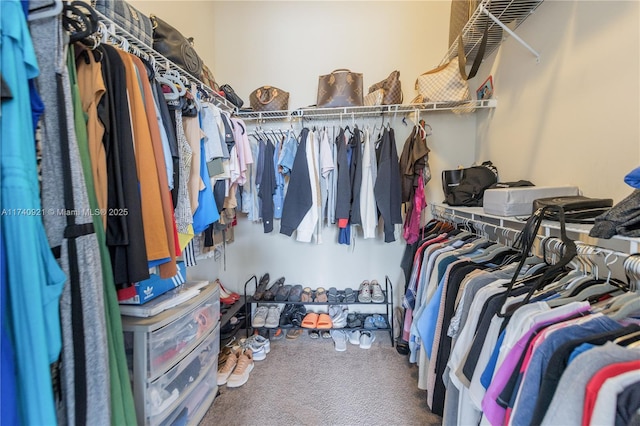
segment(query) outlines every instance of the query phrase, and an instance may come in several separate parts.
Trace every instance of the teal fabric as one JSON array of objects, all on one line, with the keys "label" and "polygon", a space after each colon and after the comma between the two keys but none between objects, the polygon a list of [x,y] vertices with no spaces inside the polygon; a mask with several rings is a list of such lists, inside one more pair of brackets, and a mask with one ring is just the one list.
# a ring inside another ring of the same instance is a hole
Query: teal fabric
[{"label": "teal fabric", "polygon": [[0,72],[12,91],[13,99],[2,102],[0,121],[2,136],[0,143],[2,219],[2,230],[5,242],[9,292],[8,309],[8,320],[14,342],[16,356],[17,386],[20,416],[24,424],[52,425],[57,424],[49,364],[59,357],[61,346],[61,336],[59,316],[59,300],[66,277],[56,262],[50,250],[43,226],[32,119],[29,93],[28,80],[37,77],[39,71],[30,35],[20,2],[16,0],[3,0],[0,4],[0,17],[1,51]]}]

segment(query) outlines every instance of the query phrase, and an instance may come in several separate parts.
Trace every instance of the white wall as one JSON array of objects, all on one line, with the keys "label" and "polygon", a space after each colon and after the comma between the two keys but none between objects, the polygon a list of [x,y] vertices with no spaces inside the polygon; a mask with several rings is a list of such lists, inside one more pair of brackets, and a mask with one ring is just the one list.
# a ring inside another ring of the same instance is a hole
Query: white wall
[{"label": "white wall", "polygon": [[541,53],[540,63],[536,63],[534,57],[512,38],[507,38],[497,53],[486,59],[479,74],[484,75],[493,74],[498,106],[487,119],[478,120],[477,159],[491,159],[498,167],[503,180],[529,179],[537,185],[568,183],[578,185],[586,196],[612,198],[617,202],[632,192],[631,188],[623,183],[624,175],[640,164],[640,3],[636,1],[564,1],[546,0],[515,32]]},{"label": "white wall", "polygon": [[[640,3],[636,1],[566,1],[546,0],[516,32],[542,54],[540,62],[509,36],[499,49],[485,60],[476,78],[469,83],[473,91],[489,74],[493,74],[498,108],[461,116],[450,113],[431,113],[424,117],[434,130],[428,142],[431,149],[430,162],[434,178],[427,188],[429,202],[442,200],[439,173],[444,169],[492,159],[503,181],[527,179],[538,185],[577,184],[587,196],[621,199],[630,192],[621,177],[640,163],[640,54]],[[440,63],[448,43],[449,1],[330,2],[222,1],[131,1],[142,10],[158,14],[195,39],[198,51],[213,71],[219,83],[230,83],[247,103],[250,92],[261,85],[273,85],[291,92],[290,109],[315,103],[317,76],[343,66],[363,73],[365,87],[386,77],[393,69],[400,69],[406,103],[415,95],[413,87],[416,76]],[[219,275],[226,285],[237,290],[248,276],[268,272],[274,277],[284,275],[288,281],[314,285],[356,286],[361,280],[389,276],[397,286],[403,281],[399,266],[404,244],[357,239],[355,246],[336,245],[335,229],[326,229],[322,245],[301,244],[276,232],[263,235],[261,226],[242,218],[236,230],[236,241],[227,246],[226,271],[220,263],[209,262],[198,267],[199,273]],[[409,131],[397,119],[392,123],[398,132],[397,143],[401,145]]]}]

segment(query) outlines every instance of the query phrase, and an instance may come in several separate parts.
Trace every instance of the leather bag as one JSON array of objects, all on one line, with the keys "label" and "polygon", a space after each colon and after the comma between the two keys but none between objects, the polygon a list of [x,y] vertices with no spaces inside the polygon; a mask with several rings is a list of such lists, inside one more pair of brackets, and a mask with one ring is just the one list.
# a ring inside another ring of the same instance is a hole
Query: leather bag
[{"label": "leather bag", "polygon": [[544,218],[548,220],[559,221],[557,213],[557,207],[561,207],[564,210],[566,223],[593,223],[596,217],[609,211],[613,205],[613,199],[605,199],[593,198],[577,195],[575,196],[567,196],[543,198],[534,200],[533,207],[534,211],[548,207],[554,207],[554,209],[547,209]]},{"label": "leather bag", "polygon": [[251,92],[249,100],[251,108],[255,111],[283,111],[288,110],[289,97],[289,93],[281,89],[271,86],[263,86]]},{"label": "leather bag", "polygon": [[450,17],[449,34],[449,45],[453,44],[461,33],[464,27],[472,16],[480,3],[480,0],[452,0],[451,3]]},{"label": "leather bag", "polygon": [[224,93],[226,99],[238,108],[240,108],[244,105],[244,101],[238,96],[232,87],[228,84],[223,84],[220,88]]},{"label": "leather bag", "polygon": [[135,8],[125,1],[121,0],[93,0],[92,5],[96,10],[105,16],[134,37],[149,47],[153,47],[153,26],[150,18]]},{"label": "leather bag", "polygon": [[176,29],[155,15],[150,16],[153,26],[153,48],[162,55],[196,78],[200,78],[202,73],[203,62],[192,45],[192,39],[187,39]]},{"label": "leather bag", "polygon": [[326,75],[321,75],[319,78],[317,98],[317,107],[348,107],[363,106],[363,75],[360,73],[354,73],[347,69],[337,69]]},{"label": "leather bag", "polygon": [[401,104],[403,101],[403,96],[400,79],[400,72],[396,69],[385,79],[369,87],[369,93],[372,93],[378,90],[383,89],[383,94],[382,105],[388,105]]}]

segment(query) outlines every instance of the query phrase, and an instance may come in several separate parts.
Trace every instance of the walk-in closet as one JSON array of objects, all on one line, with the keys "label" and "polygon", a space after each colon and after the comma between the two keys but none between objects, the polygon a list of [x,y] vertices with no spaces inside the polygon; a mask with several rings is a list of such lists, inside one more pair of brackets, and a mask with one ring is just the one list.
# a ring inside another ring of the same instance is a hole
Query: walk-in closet
[{"label": "walk-in closet", "polygon": [[616,0],[430,0],[426,1],[1,0],[0,4],[1,158],[0,303],[1,322],[0,425],[430,425],[639,425],[640,415],[640,2]]}]

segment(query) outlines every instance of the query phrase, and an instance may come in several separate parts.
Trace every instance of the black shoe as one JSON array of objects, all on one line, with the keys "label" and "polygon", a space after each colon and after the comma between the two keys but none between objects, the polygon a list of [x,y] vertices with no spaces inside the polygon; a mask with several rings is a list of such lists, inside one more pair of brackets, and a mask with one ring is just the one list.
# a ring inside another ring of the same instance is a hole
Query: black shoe
[{"label": "black shoe", "polygon": [[278,290],[279,290],[281,286],[283,286],[285,279],[284,277],[281,277],[272,284],[265,292],[263,296],[263,300],[268,301],[272,301],[274,300]]},{"label": "black shoe", "polygon": [[291,322],[292,315],[294,314],[296,307],[296,305],[290,304],[286,304],[281,313],[280,319],[279,322],[279,327],[284,328],[290,328],[294,326]]},{"label": "black shoe", "polygon": [[260,279],[259,283],[256,288],[253,298],[255,300],[262,300],[265,291],[267,286],[269,283],[269,275],[270,274],[266,273]]}]

